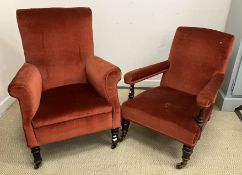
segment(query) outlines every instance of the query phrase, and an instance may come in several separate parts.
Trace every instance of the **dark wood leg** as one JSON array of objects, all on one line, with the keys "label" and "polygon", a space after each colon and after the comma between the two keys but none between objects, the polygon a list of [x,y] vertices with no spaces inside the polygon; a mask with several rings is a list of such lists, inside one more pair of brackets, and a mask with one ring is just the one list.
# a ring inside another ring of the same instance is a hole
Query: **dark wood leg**
[{"label": "dark wood leg", "polygon": [[[130,123],[130,121],[123,118],[122,121],[121,126],[122,124],[122,132],[121,136],[120,141],[124,141],[123,140],[126,136],[127,135]],[[130,85],[128,97],[128,100],[132,100],[134,97],[134,85]]]},{"label": "dark wood leg", "polygon": [[130,85],[128,97],[128,100],[130,100],[134,98],[134,85]]},{"label": "dark wood leg", "polygon": [[130,123],[131,122],[125,119],[122,119],[122,124],[121,122],[122,126],[122,134],[120,140],[121,141],[123,141],[126,136],[127,135]]},{"label": "dark wood leg", "polygon": [[196,122],[198,126],[198,127],[202,128],[203,124],[204,124],[205,110],[206,109],[200,109],[200,111],[198,117],[196,118]]},{"label": "dark wood leg", "polygon": [[31,148],[31,151],[33,155],[34,159],[34,168],[37,169],[41,166],[42,159],[41,156],[40,151],[40,147],[33,147],[35,148]]},{"label": "dark wood leg", "polygon": [[240,111],[242,110],[242,105],[240,106],[234,109],[236,110],[234,111],[242,122],[242,115]]},{"label": "dark wood leg", "polygon": [[112,149],[116,148],[119,140],[118,138],[119,134],[119,128],[115,128],[117,129],[113,129],[111,130],[112,138],[112,144],[111,149]]},{"label": "dark wood leg", "polygon": [[193,151],[193,147],[191,147],[184,145],[183,147],[183,151],[182,162],[177,164],[176,167],[177,169],[181,169],[185,167],[187,164],[188,160],[190,160],[190,157]]},{"label": "dark wood leg", "polygon": [[237,110],[242,110],[242,105],[236,108],[234,109]]}]

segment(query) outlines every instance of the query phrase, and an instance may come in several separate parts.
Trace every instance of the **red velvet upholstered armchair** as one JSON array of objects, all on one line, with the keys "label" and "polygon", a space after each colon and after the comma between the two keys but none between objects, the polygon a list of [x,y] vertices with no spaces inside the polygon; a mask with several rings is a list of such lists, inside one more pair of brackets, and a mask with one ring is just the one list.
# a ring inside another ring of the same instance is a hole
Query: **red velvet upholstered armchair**
[{"label": "red velvet upholstered armchair", "polygon": [[[177,140],[184,144],[182,160],[176,167],[180,169],[186,166],[194,147],[199,139],[203,128],[209,119],[219,86],[221,85],[228,62],[229,55],[231,50],[234,38],[232,35],[208,29],[203,28],[183,27],[179,27],[176,32],[170,52],[169,59],[166,61],[135,70],[128,73],[124,76],[125,83],[130,84],[129,100],[123,103],[121,108],[122,122],[122,135],[121,140],[124,139],[128,131],[130,121],[134,122],[168,136]],[[159,87],[150,89],[138,95],[134,99],[134,84],[161,73],[164,73]]]},{"label": "red velvet upholstered armchair", "polygon": [[117,84],[121,77],[121,72],[119,68],[108,62],[100,58],[94,56],[92,26],[92,16],[91,9],[87,8],[49,8],[45,9],[33,9],[17,10],[17,19],[25,55],[26,62],[18,72],[9,86],[9,91],[10,95],[17,98],[21,109],[23,125],[28,147],[31,148],[34,158],[35,169],[40,166],[42,159],[40,153],[40,146],[49,143],[59,141],[78,136],[92,133],[104,130],[111,129],[112,133],[112,148],[116,148],[118,137],[118,129],[120,126],[120,107],[117,90]]}]

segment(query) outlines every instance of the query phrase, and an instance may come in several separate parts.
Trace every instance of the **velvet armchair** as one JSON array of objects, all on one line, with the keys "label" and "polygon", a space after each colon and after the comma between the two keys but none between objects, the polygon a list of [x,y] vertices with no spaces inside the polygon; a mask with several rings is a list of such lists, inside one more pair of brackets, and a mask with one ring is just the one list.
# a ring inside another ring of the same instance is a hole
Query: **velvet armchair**
[{"label": "velvet armchair", "polygon": [[45,8],[43,9],[25,9],[17,10],[17,19],[25,55],[25,62],[9,85],[9,91],[10,95],[18,99],[22,115],[23,127],[28,147],[30,148],[34,157],[34,163],[36,170],[41,164],[42,160],[40,152],[40,146],[46,144],[101,131],[111,129],[112,137],[112,148],[116,148],[118,141],[118,129],[120,126],[120,107],[117,89],[117,84],[121,77],[121,72],[119,68],[112,64],[94,55],[92,25],[92,13],[90,8]]},{"label": "velvet armchair", "polygon": [[[183,151],[182,162],[177,164],[176,168],[180,169],[186,166],[188,160],[189,160],[195,146],[200,137],[202,130],[209,119],[214,102],[219,88],[223,80],[225,70],[227,66],[234,38],[232,35],[210,29],[190,27],[179,27],[176,32],[172,45],[168,60],[142,68],[134,70],[124,75],[124,82],[130,85],[129,100],[123,103],[121,108],[122,124],[122,133],[121,140],[125,139],[131,121],[158,132],[162,134],[177,140],[184,144]],[[162,73],[163,75],[159,87],[152,88],[141,93],[134,98],[134,85],[141,81]]]}]

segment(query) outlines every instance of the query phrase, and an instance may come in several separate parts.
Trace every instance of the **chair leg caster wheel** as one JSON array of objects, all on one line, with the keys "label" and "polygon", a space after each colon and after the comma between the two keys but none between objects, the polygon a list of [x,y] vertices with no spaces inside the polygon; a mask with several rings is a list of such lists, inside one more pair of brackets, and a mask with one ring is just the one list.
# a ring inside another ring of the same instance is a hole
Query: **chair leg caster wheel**
[{"label": "chair leg caster wheel", "polygon": [[34,169],[38,169],[41,165],[41,162],[38,162],[34,164]]},{"label": "chair leg caster wheel", "polygon": [[111,145],[111,149],[115,149],[117,147],[117,143],[115,143]]},{"label": "chair leg caster wheel", "polygon": [[176,166],[176,169],[181,169],[185,167],[187,165],[182,162],[180,164],[179,162]]}]

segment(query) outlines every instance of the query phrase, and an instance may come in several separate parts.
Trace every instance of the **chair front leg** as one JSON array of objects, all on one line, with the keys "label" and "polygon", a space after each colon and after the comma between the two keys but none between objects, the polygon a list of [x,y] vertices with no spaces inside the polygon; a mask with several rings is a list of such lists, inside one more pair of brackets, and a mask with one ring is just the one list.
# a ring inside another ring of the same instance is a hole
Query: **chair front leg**
[{"label": "chair front leg", "polygon": [[111,130],[112,138],[112,142],[111,149],[112,149],[116,148],[119,140],[118,138],[119,134],[119,128],[116,128]]},{"label": "chair front leg", "polygon": [[[122,118],[122,123],[121,121],[122,128],[122,132],[121,136],[120,141],[124,141],[123,140],[126,136],[127,135],[130,124],[130,121],[126,119]],[[134,84],[133,84],[131,85],[130,85],[128,97],[128,100],[132,100],[134,97]]]},{"label": "chair front leg", "polygon": [[183,148],[182,162],[177,164],[176,167],[177,169],[181,169],[185,167],[187,164],[187,163],[190,159],[190,157],[193,151],[193,147],[191,147],[184,145]]},{"label": "chair front leg", "polygon": [[35,147],[31,148],[31,151],[33,155],[34,159],[34,168],[37,169],[41,166],[42,160],[42,159],[40,151],[40,147]]},{"label": "chair front leg", "polygon": [[[187,164],[188,160],[190,160],[190,157],[193,151],[194,147],[189,147],[191,146],[184,145],[183,147],[183,151],[182,162],[177,164],[176,167],[178,169],[180,169],[184,168]],[[199,135],[199,139],[200,139],[201,134],[204,123],[205,116],[206,110],[202,108],[201,108],[197,117],[195,120],[196,123],[200,130],[198,131],[200,132]]]}]

